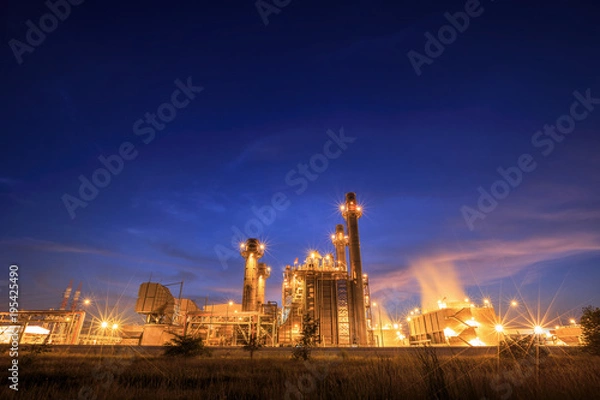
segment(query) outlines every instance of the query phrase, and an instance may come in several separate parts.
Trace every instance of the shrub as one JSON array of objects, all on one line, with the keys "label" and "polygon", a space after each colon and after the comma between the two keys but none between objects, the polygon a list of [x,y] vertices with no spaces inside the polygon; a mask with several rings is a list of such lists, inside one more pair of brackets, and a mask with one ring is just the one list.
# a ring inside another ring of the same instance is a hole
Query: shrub
[{"label": "shrub", "polygon": [[253,357],[254,352],[259,350],[262,346],[262,345],[258,340],[256,336],[256,334],[252,334],[248,341],[247,342],[243,347],[244,350],[249,352],[252,361]]},{"label": "shrub", "polygon": [[582,335],[584,350],[595,355],[600,355],[600,308],[589,306],[582,309],[584,310],[580,322],[582,329]]},{"label": "shrub", "polygon": [[311,348],[317,345],[319,342],[318,332],[319,324],[318,320],[314,320],[308,313],[303,316],[302,332],[300,340],[293,349],[291,358],[307,360],[310,358]]},{"label": "shrub", "polygon": [[175,335],[175,337],[168,343],[164,345],[168,347],[164,350],[164,355],[169,356],[181,356],[185,357],[202,356],[210,356],[211,354],[210,350],[204,346],[202,338],[188,335]]},{"label": "shrub", "polygon": [[506,337],[504,341],[501,342],[501,352],[500,354],[502,358],[520,360],[529,357],[537,358],[539,349],[539,358],[546,358],[549,354],[549,350],[544,346],[538,346],[536,343],[536,339],[535,335],[527,335],[522,337],[516,338]]}]

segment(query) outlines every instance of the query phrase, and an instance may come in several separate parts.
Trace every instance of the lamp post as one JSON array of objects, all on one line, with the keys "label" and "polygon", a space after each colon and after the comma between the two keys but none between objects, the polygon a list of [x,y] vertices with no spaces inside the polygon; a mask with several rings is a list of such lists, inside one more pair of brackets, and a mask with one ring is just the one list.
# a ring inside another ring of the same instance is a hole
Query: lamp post
[{"label": "lamp post", "polygon": [[111,334],[111,344],[115,344],[116,340],[115,335],[116,330],[120,327],[119,326],[117,323],[113,323],[111,329],[112,327]]},{"label": "lamp post", "polygon": [[503,333],[503,327],[501,324],[497,324],[495,327],[495,329],[497,333],[497,368],[499,374],[500,368],[500,334]]},{"label": "lamp post", "polygon": [[[91,327],[93,323],[93,316],[90,322],[90,326],[88,330],[87,341],[89,342],[91,331]],[[89,298],[85,298],[83,301],[83,305],[85,306],[89,306],[91,304],[91,300]],[[83,328],[83,323],[82,326]],[[87,316],[87,313],[86,314]]]},{"label": "lamp post", "polygon": [[229,336],[228,327],[228,317],[229,307],[233,305],[233,302],[231,301],[229,301],[227,305],[226,314],[226,316],[225,333],[227,337]]},{"label": "lamp post", "polygon": [[539,369],[540,357],[539,359],[540,351],[540,336],[543,332],[544,334],[543,328],[539,325],[535,325],[534,330],[535,338],[537,343],[536,348],[536,383],[539,387],[539,374],[540,370]]},{"label": "lamp post", "polygon": [[105,340],[106,334],[106,329],[108,326],[108,322],[106,321],[102,321],[100,327],[101,325],[102,331],[102,343],[103,345]]},{"label": "lamp post", "polygon": [[372,305],[378,308],[378,318],[380,333],[381,343],[381,347],[384,347],[384,342],[382,326],[381,313],[381,307],[378,306],[377,303],[373,302]]}]

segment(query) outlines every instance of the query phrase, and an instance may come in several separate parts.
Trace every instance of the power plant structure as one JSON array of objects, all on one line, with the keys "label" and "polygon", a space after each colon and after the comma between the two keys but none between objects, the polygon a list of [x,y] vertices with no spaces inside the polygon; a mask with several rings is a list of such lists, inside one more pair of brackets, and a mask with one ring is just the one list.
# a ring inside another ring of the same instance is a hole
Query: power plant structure
[{"label": "power plant structure", "polygon": [[297,261],[292,265],[286,265],[282,287],[282,308],[279,332],[279,344],[294,344],[301,335],[304,315],[308,314],[313,319],[318,321],[320,344],[326,346],[348,346],[352,345],[367,346],[373,343],[368,275],[363,274],[358,229],[358,219],[362,214],[362,209],[357,203],[355,193],[347,193],[345,204],[339,207],[347,225],[337,225],[335,232],[331,237],[336,253],[322,256],[314,250],[300,265]]},{"label": "power plant structure", "polygon": [[234,345],[247,343],[253,335],[262,344],[272,346],[277,345],[277,304],[273,302],[265,302],[265,290],[266,280],[270,275],[271,268],[259,261],[264,254],[265,245],[252,237],[240,245],[240,254],[245,260],[244,276],[241,305],[232,303],[207,305],[201,310],[195,302],[189,299],[175,298],[167,287],[157,283],[149,282],[143,283],[140,287],[135,312],[145,316],[146,321],[140,340],[141,345],[162,345],[176,335],[192,335],[201,337],[207,345]]},{"label": "power plant structure", "polygon": [[[386,346],[415,345],[464,346],[496,346],[508,336],[522,334],[503,327],[489,299],[478,307],[467,298],[462,301],[442,299],[435,310],[411,311],[406,321],[408,329],[403,330],[400,321],[383,322],[381,315],[382,304],[377,305],[378,317],[373,321],[371,308],[377,304],[371,301],[368,275],[363,270],[358,222],[363,213],[355,193],[349,192],[339,210],[345,223],[336,225],[335,232],[331,235],[332,251],[322,255],[318,250],[310,251],[302,261],[284,267],[281,291],[281,307],[275,302],[265,300],[266,281],[271,277],[271,267],[260,261],[265,253],[265,244],[252,237],[239,245],[244,271],[240,305],[230,301],[220,304],[208,304],[208,298],[202,308],[190,299],[182,298],[183,282],[164,284],[148,281],[140,285],[134,311],[144,317],[144,325],[123,326],[122,322],[110,314],[86,319],[86,312],[91,315],[89,298],[81,300],[81,282],[74,292],[71,280],[64,293],[58,310],[20,310],[16,313],[0,312],[0,343],[17,340],[26,343],[81,344],[130,344],[162,346],[178,335],[200,336],[209,346],[227,346],[244,345],[254,338],[264,346],[294,346],[301,338],[306,317],[316,321],[319,346]],[[546,343],[557,345],[578,345],[581,341],[581,328],[572,318],[569,326],[558,325],[546,332]],[[179,294],[175,297],[168,288],[179,284]],[[538,326],[533,332],[538,335],[542,329]]]},{"label": "power plant structure", "polygon": [[438,301],[438,309],[418,315],[407,317],[410,334],[409,341],[411,345],[421,345],[425,344],[459,346],[497,346],[500,339],[500,333],[497,328],[501,324],[490,302],[486,302],[481,308],[468,300],[463,301],[447,302],[443,300]]},{"label": "power plant structure", "polygon": [[240,245],[240,252],[245,261],[245,270],[243,291],[242,304],[242,311],[257,311],[264,304],[265,296],[265,289],[266,279],[269,278],[271,268],[264,263],[257,262],[264,254],[264,244],[259,243],[258,239],[253,238],[248,240]]},{"label": "power plant structure", "polygon": [[282,286],[282,306],[280,311],[276,302],[265,302],[266,281],[270,276],[271,268],[259,260],[264,256],[265,245],[255,238],[251,238],[240,244],[240,253],[245,262],[241,305],[230,303],[206,306],[201,311],[192,300],[174,298],[166,287],[156,283],[147,282],[141,285],[135,311],[147,317],[140,344],[161,344],[175,334],[190,334],[199,335],[210,345],[233,345],[246,343],[253,335],[264,345],[293,345],[299,340],[302,330],[303,318],[306,314],[318,321],[318,332],[321,346],[367,346],[373,344],[368,276],[363,273],[358,228],[358,220],[363,213],[354,193],[347,193],[345,203],[340,209],[347,225],[338,224],[331,238],[335,252],[322,256],[316,251],[311,252],[304,262],[286,266]]}]

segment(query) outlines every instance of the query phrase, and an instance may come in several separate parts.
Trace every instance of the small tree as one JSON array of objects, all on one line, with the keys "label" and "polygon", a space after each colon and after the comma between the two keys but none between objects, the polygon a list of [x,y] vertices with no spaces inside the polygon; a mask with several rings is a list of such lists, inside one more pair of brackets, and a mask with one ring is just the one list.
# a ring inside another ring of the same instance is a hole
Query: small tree
[{"label": "small tree", "polygon": [[580,320],[580,322],[582,329],[582,337],[585,350],[591,354],[600,355],[600,308],[596,307],[588,306],[583,309],[583,314]]},{"label": "small tree", "polygon": [[504,341],[500,342],[500,358],[511,360],[536,359],[544,359],[550,355],[550,352],[546,346],[541,346],[539,342],[539,337],[535,335],[525,335],[521,337],[514,338],[506,336]]},{"label": "small tree", "polygon": [[210,350],[204,346],[202,338],[188,335],[175,335],[175,337],[169,342],[164,345],[168,347],[164,350],[164,355],[169,356],[181,356],[185,357],[202,356],[210,356],[211,354]]},{"label": "small tree", "polygon": [[308,360],[310,357],[311,348],[315,346],[319,343],[318,331],[319,325],[319,321],[313,319],[308,313],[303,316],[302,332],[300,340],[294,348],[292,352],[292,357],[295,359],[299,359]]},{"label": "small tree", "polygon": [[262,346],[262,345],[258,340],[256,336],[256,334],[252,334],[247,342],[243,347],[244,350],[249,352],[252,361],[253,357],[254,352],[259,350]]}]

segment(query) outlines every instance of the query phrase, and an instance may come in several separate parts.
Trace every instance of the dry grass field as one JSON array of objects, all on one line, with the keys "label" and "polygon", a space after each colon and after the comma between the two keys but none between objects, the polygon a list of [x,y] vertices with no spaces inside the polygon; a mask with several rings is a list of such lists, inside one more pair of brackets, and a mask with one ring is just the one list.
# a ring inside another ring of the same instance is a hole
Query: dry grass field
[{"label": "dry grass field", "polygon": [[486,355],[451,354],[447,351],[429,351],[425,349],[405,349],[394,351],[344,349],[314,350],[312,360],[304,362],[290,359],[290,349],[260,350],[251,361],[248,354],[240,349],[215,349],[211,358],[171,358],[145,352],[140,348],[113,349],[103,347],[87,354],[74,354],[54,349],[45,353],[21,353],[19,359],[19,392],[10,391],[6,378],[0,390],[0,399],[99,399],[122,400],[133,399],[415,399],[593,399],[600,396],[600,358],[573,351],[568,352],[554,351],[539,362],[539,369],[534,356],[520,359],[502,358],[499,367],[493,349]]}]

